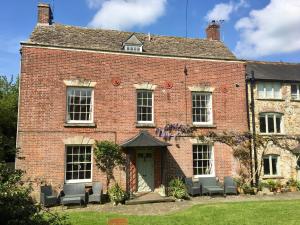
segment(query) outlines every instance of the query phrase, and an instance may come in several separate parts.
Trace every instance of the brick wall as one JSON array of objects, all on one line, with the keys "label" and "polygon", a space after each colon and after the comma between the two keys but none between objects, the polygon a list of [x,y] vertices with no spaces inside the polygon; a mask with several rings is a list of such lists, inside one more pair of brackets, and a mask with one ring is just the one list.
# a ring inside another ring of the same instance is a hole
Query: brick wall
[{"label": "brick wall", "polygon": [[[213,94],[213,117],[215,128],[199,128],[197,132],[202,133],[210,130],[217,131],[247,131],[247,124],[244,73],[244,63],[234,62],[151,57],[120,54],[108,54],[95,52],[23,47],[22,52],[19,128],[19,137],[18,144],[21,148],[21,156],[26,156],[25,160],[17,161],[17,167],[27,169],[27,175],[33,178],[44,176],[52,182],[59,184],[64,183],[64,146],[63,139],[72,136],[85,136],[100,140],[108,139],[115,140],[120,143],[137,134],[140,128],[136,128],[136,91],[133,85],[148,82],[157,86],[154,92],[154,120],[156,127],[162,127],[167,123],[191,124],[191,92],[185,89],[184,66],[188,67],[187,86],[207,85],[215,88]],[[94,89],[94,120],[97,126],[96,128],[70,128],[64,127],[66,115],[66,87],[63,80],[69,80],[83,78],[97,83]],[[171,146],[165,160],[169,158],[174,158],[173,163],[169,163],[171,171],[177,167],[187,176],[192,176],[192,144],[189,140],[182,139],[179,144],[180,148],[175,145]],[[234,170],[234,163],[230,156],[228,147],[220,145],[215,145],[215,161],[226,162],[221,165],[216,164],[217,175]],[[93,180],[105,181],[104,175],[94,167]],[[125,177],[121,172],[115,177],[125,185]],[[121,82],[119,86],[113,86],[111,80],[117,77]],[[165,89],[165,81],[173,82],[173,88]],[[185,109],[185,94],[187,99],[187,113]],[[155,128],[149,128],[149,132],[154,134]],[[225,154],[224,158],[219,155]]]}]

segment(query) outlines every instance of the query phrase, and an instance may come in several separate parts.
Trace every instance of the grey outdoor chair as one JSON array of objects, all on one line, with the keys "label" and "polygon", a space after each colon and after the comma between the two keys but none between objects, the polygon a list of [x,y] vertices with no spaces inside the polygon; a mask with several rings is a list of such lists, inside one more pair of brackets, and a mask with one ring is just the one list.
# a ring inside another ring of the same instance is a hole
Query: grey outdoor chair
[{"label": "grey outdoor chair", "polygon": [[228,176],[224,177],[224,193],[227,194],[237,194],[237,185],[235,181],[234,181],[232,177]]},{"label": "grey outdoor chair", "polygon": [[188,194],[192,196],[196,195],[200,195],[200,185],[199,181],[194,182],[192,178],[185,178],[185,183],[187,188]]},{"label": "grey outdoor chair", "polygon": [[93,182],[92,191],[93,192],[90,196],[89,194],[89,203],[92,202],[99,202],[101,204],[102,202],[101,201],[103,189],[102,184],[99,182],[95,182],[94,184]]},{"label": "grey outdoor chair", "polygon": [[52,187],[50,186],[41,186],[40,189],[40,202],[43,206],[47,207],[56,205],[58,202],[57,196],[54,196],[53,194]]},{"label": "grey outdoor chair", "polygon": [[213,194],[223,194],[224,196],[224,189],[217,181],[215,177],[204,177],[199,179],[201,190],[201,195],[202,195],[206,194],[211,196]]},{"label": "grey outdoor chair", "polygon": [[85,185],[83,184],[65,184],[63,188],[63,195],[61,198],[61,202],[63,207],[66,204],[78,204],[82,205],[82,203],[86,204],[86,198]]}]

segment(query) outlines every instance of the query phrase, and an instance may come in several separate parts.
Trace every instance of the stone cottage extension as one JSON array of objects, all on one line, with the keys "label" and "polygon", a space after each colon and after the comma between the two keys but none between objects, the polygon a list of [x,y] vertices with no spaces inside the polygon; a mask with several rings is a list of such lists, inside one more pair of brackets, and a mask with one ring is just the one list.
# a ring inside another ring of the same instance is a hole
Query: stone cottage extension
[{"label": "stone cottage extension", "polygon": [[116,181],[121,183],[123,187],[131,191],[153,191],[172,177],[179,176],[196,177],[215,176],[222,180],[224,176],[236,176],[239,167],[232,155],[232,151],[228,146],[217,143],[213,145],[199,142],[191,137],[172,138],[167,142],[155,134],[156,128],[162,128],[167,124],[187,124],[195,128],[195,133],[231,131],[244,132],[248,130],[247,121],[245,81],[245,63],[237,60],[222,41],[216,39],[219,26],[214,23],[210,25],[207,39],[197,39],[165,36],[70,26],[53,23],[49,4],[39,4],[39,20],[29,39],[21,44],[20,100],[17,143],[23,160],[17,160],[16,167],[27,171],[27,175],[32,179],[42,179],[56,187],[61,186],[65,183],[75,183],[82,182],[89,186],[92,182],[99,181],[105,184],[105,175],[96,167],[93,157],[93,145],[95,141],[109,140],[120,144],[127,155],[128,162],[126,171],[115,171]]}]

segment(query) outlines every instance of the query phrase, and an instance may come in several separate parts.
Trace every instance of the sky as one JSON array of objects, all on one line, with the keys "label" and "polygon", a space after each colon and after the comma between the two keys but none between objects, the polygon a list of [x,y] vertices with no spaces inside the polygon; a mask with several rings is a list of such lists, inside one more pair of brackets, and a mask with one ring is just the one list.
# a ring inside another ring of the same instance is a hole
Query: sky
[{"label": "sky", "polygon": [[[300,63],[300,0],[8,0],[2,0],[0,11],[0,75],[15,77],[20,73],[20,42],[28,39],[37,22],[37,8],[38,2],[50,3],[54,10],[54,23],[96,28],[115,29],[125,31],[140,32],[172,36],[180,36],[185,37],[187,29],[187,36],[191,38],[205,38],[205,29],[211,20],[221,21],[221,39],[238,58],[268,61],[278,61]],[[186,24],[186,5],[187,1],[187,20]]]}]

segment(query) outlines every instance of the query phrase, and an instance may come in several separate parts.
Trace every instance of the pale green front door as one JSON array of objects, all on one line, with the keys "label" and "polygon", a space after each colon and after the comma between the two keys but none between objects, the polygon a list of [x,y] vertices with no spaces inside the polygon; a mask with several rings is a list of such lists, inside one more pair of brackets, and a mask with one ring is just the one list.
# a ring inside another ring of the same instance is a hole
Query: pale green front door
[{"label": "pale green front door", "polygon": [[138,192],[146,192],[153,191],[154,189],[154,162],[153,151],[151,150],[138,150],[137,153],[137,170],[138,188]]}]

